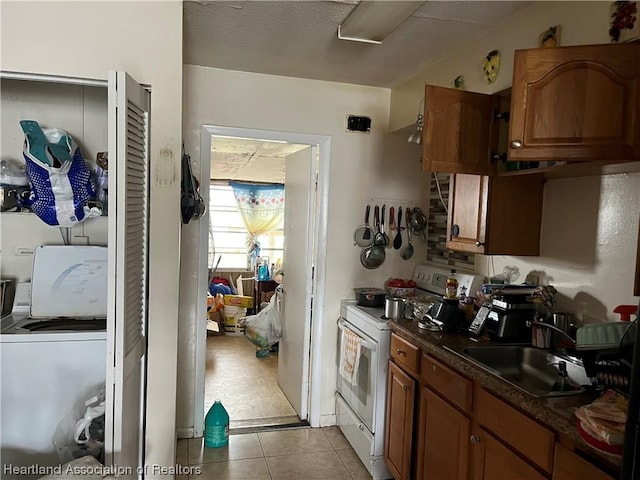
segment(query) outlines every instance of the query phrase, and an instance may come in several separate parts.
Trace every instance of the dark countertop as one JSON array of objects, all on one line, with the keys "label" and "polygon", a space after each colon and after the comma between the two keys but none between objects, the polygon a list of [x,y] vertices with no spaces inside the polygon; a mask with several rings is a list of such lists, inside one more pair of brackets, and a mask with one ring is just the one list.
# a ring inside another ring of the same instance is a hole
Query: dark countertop
[{"label": "dark countertop", "polygon": [[593,393],[555,397],[538,398],[521,391],[495,375],[491,374],[455,352],[467,346],[480,344],[483,340],[473,341],[469,336],[453,333],[445,334],[438,332],[430,332],[419,329],[416,321],[402,319],[388,321],[392,331],[402,338],[421,348],[422,351],[429,354],[472,380],[478,385],[528,414],[557,434],[558,441],[569,448],[575,450],[612,474],[617,473],[621,465],[620,457],[606,454],[590,447],[577,432],[576,425],[577,419],[573,413],[578,407],[592,402],[598,395]]}]

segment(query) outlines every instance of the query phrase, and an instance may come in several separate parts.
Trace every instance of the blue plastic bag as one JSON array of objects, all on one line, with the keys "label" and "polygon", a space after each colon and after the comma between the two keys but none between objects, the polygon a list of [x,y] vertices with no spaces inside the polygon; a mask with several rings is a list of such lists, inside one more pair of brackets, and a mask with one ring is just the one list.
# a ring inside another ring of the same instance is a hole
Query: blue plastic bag
[{"label": "blue plastic bag", "polygon": [[20,124],[25,135],[23,150],[31,192],[28,202],[34,213],[50,226],[70,227],[89,218],[100,215],[101,211],[96,207],[89,207],[88,201],[95,199],[96,192],[92,176],[76,143],[65,131],[58,129],[41,129],[37,122],[30,120],[22,120]]}]

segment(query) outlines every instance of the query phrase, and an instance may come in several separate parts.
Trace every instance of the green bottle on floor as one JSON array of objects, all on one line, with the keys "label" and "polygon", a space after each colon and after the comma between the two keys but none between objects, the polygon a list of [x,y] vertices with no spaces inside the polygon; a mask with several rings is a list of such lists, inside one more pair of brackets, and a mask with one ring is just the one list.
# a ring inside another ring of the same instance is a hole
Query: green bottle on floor
[{"label": "green bottle on floor", "polygon": [[229,416],[226,410],[220,400],[215,400],[214,404],[210,408],[205,417],[204,442],[206,447],[211,447],[216,448],[228,445],[229,431]]}]

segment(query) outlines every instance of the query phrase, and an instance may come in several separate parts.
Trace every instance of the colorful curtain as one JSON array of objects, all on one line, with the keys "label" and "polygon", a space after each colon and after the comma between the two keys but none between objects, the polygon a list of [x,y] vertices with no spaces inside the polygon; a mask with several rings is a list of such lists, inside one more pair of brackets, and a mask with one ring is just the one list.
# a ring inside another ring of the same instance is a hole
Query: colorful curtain
[{"label": "colorful curtain", "polygon": [[231,181],[229,183],[233,190],[238,207],[248,233],[247,244],[248,252],[256,257],[259,255],[260,245],[257,238],[279,227],[282,223],[284,218],[285,202],[284,184],[256,184]]}]

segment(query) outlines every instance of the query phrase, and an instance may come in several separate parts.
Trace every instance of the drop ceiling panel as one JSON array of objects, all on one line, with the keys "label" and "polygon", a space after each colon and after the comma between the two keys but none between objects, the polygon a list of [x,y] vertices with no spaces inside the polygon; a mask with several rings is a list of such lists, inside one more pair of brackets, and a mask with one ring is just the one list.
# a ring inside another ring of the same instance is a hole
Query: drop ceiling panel
[{"label": "drop ceiling panel", "polygon": [[457,47],[481,35],[506,16],[532,3],[524,1],[428,1],[379,45],[346,41],[337,39],[337,27],[359,3],[354,1],[190,1],[184,2],[184,63],[234,70],[385,87],[391,87],[404,81]]},{"label": "drop ceiling panel", "polygon": [[250,139],[217,137],[213,136],[212,140],[211,153],[211,180],[236,180],[269,183],[285,183],[285,162],[288,155],[310,147],[306,145],[302,145]]}]

